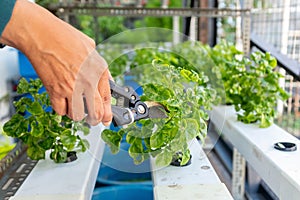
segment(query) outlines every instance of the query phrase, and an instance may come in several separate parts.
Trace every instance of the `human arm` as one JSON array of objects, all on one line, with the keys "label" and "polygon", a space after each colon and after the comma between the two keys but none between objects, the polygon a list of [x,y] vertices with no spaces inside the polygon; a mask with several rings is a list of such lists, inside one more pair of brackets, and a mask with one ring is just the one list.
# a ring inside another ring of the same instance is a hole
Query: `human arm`
[{"label": "human arm", "polygon": [[80,120],[85,117],[84,108],[83,96],[85,97],[88,110],[87,120],[92,126],[102,122],[107,125],[111,120],[112,116],[111,109],[111,98],[109,84],[110,75],[107,64],[103,58],[96,52],[94,41],[73,27],[53,15],[45,9],[37,5],[26,0],[17,0],[10,19],[3,31],[0,40],[1,43],[17,48],[27,56],[41,79],[49,95],[53,109],[60,115],[66,115],[75,120]]}]

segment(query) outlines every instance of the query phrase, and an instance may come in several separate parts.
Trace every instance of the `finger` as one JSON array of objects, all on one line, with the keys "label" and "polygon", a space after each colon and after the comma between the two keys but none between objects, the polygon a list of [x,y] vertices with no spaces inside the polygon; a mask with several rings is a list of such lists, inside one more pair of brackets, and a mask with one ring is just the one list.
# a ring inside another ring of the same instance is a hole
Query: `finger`
[{"label": "finger", "polygon": [[67,111],[67,102],[65,98],[62,98],[50,97],[51,105],[53,109],[57,114],[62,116],[65,115],[66,115]]},{"label": "finger", "polygon": [[98,124],[102,121],[103,115],[103,105],[101,97],[98,91],[97,90],[93,93],[92,93],[89,91],[88,90],[85,94],[87,110],[88,110],[87,123],[94,126]]},{"label": "finger", "polygon": [[107,68],[108,74],[108,76],[109,80],[115,81],[114,80],[109,70]]},{"label": "finger", "polygon": [[67,113],[68,117],[74,120],[74,121],[78,121],[82,120],[85,116],[84,109],[84,105],[83,96],[82,92],[78,91],[74,91],[71,98],[68,99],[68,108]]},{"label": "finger", "polygon": [[111,123],[112,119],[111,102],[111,94],[109,82],[109,72],[107,69],[102,76],[100,80],[98,85],[98,89],[102,99],[103,107],[103,116],[102,121],[105,126],[107,126]]}]

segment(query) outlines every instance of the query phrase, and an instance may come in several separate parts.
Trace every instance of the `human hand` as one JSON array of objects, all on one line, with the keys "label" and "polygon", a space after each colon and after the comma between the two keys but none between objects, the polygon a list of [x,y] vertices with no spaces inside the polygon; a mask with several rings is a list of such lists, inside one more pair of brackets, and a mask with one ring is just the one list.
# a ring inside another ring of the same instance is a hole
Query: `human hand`
[{"label": "human hand", "polygon": [[22,51],[29,59],[43,83],[49,95],[53,109],[60,115],[66,115],[75,120],[80,120],[85,117],[83,96],[85,98],[88,112],[87,121],[90,125],[95,125],[102,121],[107,126],[112,119],[111,106],[111,97],[109,83],[110,75],[106,61],[96,52],[94,41],[68,24],[59,19],[43,8],[26,0],[17,0],[11,19],[5,28],[1,37],[0,42],[14,47]]}]

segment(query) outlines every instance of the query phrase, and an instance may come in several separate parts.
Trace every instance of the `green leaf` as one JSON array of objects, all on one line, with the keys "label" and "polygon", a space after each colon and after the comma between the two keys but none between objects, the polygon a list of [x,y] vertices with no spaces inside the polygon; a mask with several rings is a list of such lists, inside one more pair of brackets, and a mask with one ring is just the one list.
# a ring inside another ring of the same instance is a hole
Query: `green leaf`
[{"label": "green leaf", "polygon": [[152,148],[156,149],[161,147],[164,146],[164,137],[162,132],[158,132],[154,134],[150,137],[150,144],[151,148]]},{"label": "green leaf", "polygon": [[171,152],[166,149],[166,150],[163,151],[156,156],[156,160],[155,161],[156,165],[161,167],[169,165],[172,161],[173,156],[172,153],[173,152]]},{"label": "green leaf", "polygon": [[53,148],[55,149],[50,153],[50,158],[54,160],[57,163],[64,163],[67,159],[67,152],[63,147],[62,145],[57,145]]},{"label": "green leaf", "polygon": [[120,144],[122,138],[117,134],[114,131],[106,129],[102,132],[101,136],[104,141],[108,144],[110,148],[112,153],[115,154],[119,152]]},{"label": "green leaf", "polygon": [[28,93],[29,91],[30,86],[26,79],[25,78],[21,78],[18,84],[17,91],[17,93],[22,94]]},{"label": "green leaf", "polygon": [[182,69],[180,72],[181,76],[185,78],[186,80],[191,81],[191,77],[193,74],[190,70]]},{"label": "green leaf", "polygon": [[90,132],[90,128],[86,126],[83,126],[79,129],[85,134],[83,135],[88,135]]},{"label": "green leaf", "polygon": [[79,138],[79,142],[78,146],[81,147],[81,151],[84,152],[88,149],[89,149],[90,145],[88,141],[89,140],[83,139],[82,140],[79,136],[78,140]]},{"label": "green leaf", "polygon": [[77,141],[77,137],[73,135],[72,136],[72,131],[69,129],[68,129],[64,131],[60,134],[60,140],[62,144],[66,147],[68,151],[71,151],[74,147]]},{"label": "green leaf", "polygon": [[29,106],[27,107],[27,111],[34,115],[39,115],[43,113],[44,111],[42,107],[39,103],[35,101],[36,102],[34,102]]},{"label": "green leaf", "polygon": [[183,119],[182,122],[182,128],[184,129],[185,137],[186,135],[186,140],[189,141],[193,139],[197,136],[199,132],[199,128],[200,128],[198,124],[197,120],[190,118],[186,118],[188,119]]},{"label": "green leaf", "polygon": [[186,152],[185,150],[182,156],[180,165],[184,165],[187,164],[190,159],[190,155],[191,157],[190,152],[187,148]]},{"label": "green leaf", "polygon": [[12,117],[9,121],[5,123],[3,127],[3,132],[4,130],[5,134],[9,136],[16,137],[20,136],[20,132],[22,132],[25,130],[20,130],[20,127],[23,122],[24,124],[24,117],[19,114],[16,114],[12,116]]},{"label": "green leaf", "polygon": [[135,164],[139,164],[143,162],[144,160],[144,149],[142,144],[142,140],[138,138],[136,138],[135,142],[132,144],[131,145],[128,151],[130,156],[133,158],[134,158],[134,162]]},{"label": "green leaf", "polygon": [[39,146],[45,150],[47,150],[51,149],[54,144],[55,140],[53,137],[45,137],[45,139],[39,142],[38,143]]},{"label": "green leaf", "polygon": [[30,125],[30,129],[31,129],[30,131],[31,135],[35,137],[39,137],[43,135],[44,131],[44,128],[42,124],[36,121],[32,121]]},{"label": "green leaf", "polygon": [[31,159],[36,160],[45,159],[45,149],[41,148],[38,146],[29,146],[27,150],[27,154]]},{"label": "green leaf", "polygon": [[273,123],[273,118],[268,116],[266,116],[263,114],[261,115],[261,119],[260,126],[258,127],[262,128],[266,128],[272,125]]},{"label": "green leaf", "polygon": [[44,129],[45,134],[49,134],[50,136],[55,137],[59,136],[59,132],[56,132],[52,130],[51,129],[50,127],[46,127],[46,129]]}]

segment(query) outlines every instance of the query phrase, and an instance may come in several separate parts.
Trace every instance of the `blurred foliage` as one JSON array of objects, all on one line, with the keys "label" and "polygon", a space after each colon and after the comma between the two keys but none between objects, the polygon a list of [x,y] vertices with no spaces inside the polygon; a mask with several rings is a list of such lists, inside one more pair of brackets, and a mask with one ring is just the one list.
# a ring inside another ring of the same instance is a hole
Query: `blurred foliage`
[{"label": "blurred foliage", "polygon": [[58,0],[35,0],[35,4],[36,3],[42,6],[47,8],[50,4],[54,3],[58,3],[60,1]]},{"label": "blurred foliage", "polygon": [[[127,30],[127,29],[124,25],[124,17],[119,16],[115,17],[105,17],[107,16],[99,17],[95,17],[88,15],[78,15],[80,16],[76,16],[76,18],[78,25],[79,30],[80,30],[87,35],[95,40],[99,42],[100,41],[106,40],[106,39],[123,31]],[[97,34],[96,32],[97,29]]]},{"label": "blurred foliage", "polygon": [[[143,75],[144,71],[138,69],[142,66],[151,64],[153,59],[163,60],[167,63],[175,67],[181,68],[197,72],[199,74],[204,73],[209,79],[207,84],[216,90],[219,98],[215,99],[217,104],[222,100],[224,101],[220,103],[234,105],[239,121],[246,123],[258,123],[260,127],[268,127],[272,124],[276,114],[275,108],[278,99],[285,101],[290,95],[279,86],[278,81],[282,76],[274,70],[277,65],[276,59],[268,53],[255,52],[251,53],[250,57],[244,56],[243,52],[239,51],[234,44],[224,40],[212,48],[199,42],[184,42],[171,47],[143,48],[139,48],[135,49],[129,65],[127,61],[125,66],[121,67],[121,63],[118,64],[118,69],[120,74],[127,70],[133,70]],[[128,59],[131,57],[123,57],[123,59]],[[119,74],[115,70],[113,74]]]},{"label": "blurred foliage", "polygon": [[[137,20],[135,22],[135,26],[136,28],[147,27],[158,27],[172,29],[172,17],[144,17],[143,19]],[[148,8],[157,8],[161,6],[161,0],[151,0],[150,2],[149,0],[146,6]],[[178,8],[182,7],[182,1],[170,1],[169,7],[172,8]]]},{"label": "blurred foliage", "polygon": [[[11,141],[10,138],[3,133],[2,134],[2,130],[0,132],[1,137],[0,144],[0,159],[4,158],[15,146],[16,144]],[[0,128],[2,129],[2,127]]]},{"label": "blurred foliage", "polygon": [[[134,17],[112,16],[107,16],[95,17],[91,15],[78,15],[76,16],[72,16],[72,20],[69,20],[71,24],[96,41],[99,42],[106,40],[106,39],[124,31],[135,28],[152,27],[158,27],[163,28],[172,29],[172,17],[144,17],[140,18]],[[46,8],[53,3],[58,3],[58,0],[37,0],[36,3]],[[147,3],[146,8],[157,8],[161,6],[161,0],[152,0]],[[170,1],[169,7],[182,7],[182,1]],[[134,42],[138,38],[129,38],[130,41]],[[109,6],[107,5],[99,5],[102,6]]]}]

